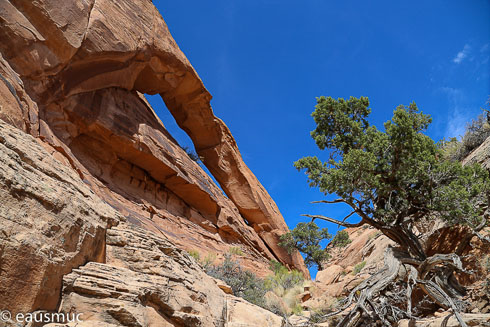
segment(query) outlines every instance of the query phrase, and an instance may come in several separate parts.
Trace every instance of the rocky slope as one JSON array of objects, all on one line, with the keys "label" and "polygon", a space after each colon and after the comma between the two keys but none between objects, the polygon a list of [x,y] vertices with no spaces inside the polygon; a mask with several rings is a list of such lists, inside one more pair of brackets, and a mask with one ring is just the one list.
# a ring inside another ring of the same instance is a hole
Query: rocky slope
[{"label": "rocky slope", "polygon": [[[69,0],[62,3],[52,0],[5,0],[0,3],[0,307],[16,312],[39,310],[88,310],[89,305],[94,307],[89,319],[109,324],[134,326],[187,325],[218,326],[223,322],[241,324],[240,319],[250,319],[248,326],[255,326],[252,317],[237,318],[241,309],[250,305],[224,294],[180,249],[196,250],[203,256],[210,253],[221,254],[238,247],[243,254],[240,259],[242,266],[261,275],[268,274],[268,261],[273,258],[308,274],[299,254],[290,255],[277,245],[278,237],[288,229],[275,203],[243,161],[235,141],[226,125],[214,115],[210,104],[211,96],[194,70],[171,36],[163,19],[150,1]],[[202,161],[220,184],[221,190],[196,162],[192,160],[171,136],[145,99],[143,94],[159,94],[179,125],[190,136]],[[177,291],[164,296],[187,294],[190,299],[177,303],[163,302],[163,294],[144,295],[146,291],[175,283]],[[271,316],[271,327],[278,318]],[[108,288],[122,291],[108,292]]]}]

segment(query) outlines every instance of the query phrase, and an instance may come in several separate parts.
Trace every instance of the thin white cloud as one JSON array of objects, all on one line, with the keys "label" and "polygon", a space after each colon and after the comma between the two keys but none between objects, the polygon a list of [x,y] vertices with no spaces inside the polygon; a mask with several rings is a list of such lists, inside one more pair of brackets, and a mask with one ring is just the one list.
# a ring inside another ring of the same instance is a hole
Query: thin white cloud
[{"label": "thin white cloud", "polygon": [[451,107],[449,108],[447,117],[446,126],[444,137],[446,138],[455,137],[460,138],[464,135],[466,128],[467,123],[471,120],[471,110],[463,106],[464,100],[464,95],[461,89],[454,88],[448,87],[443,87],[439,89],[444,93],[445,93],[449,101]]},{"label": "thin white cloud", "polygon": [[471,48],[467,43],[461,51],[460,51],[453,60],[453,62],[458,64],[462,62],[468,55],[471,49]]},{"label": "thin white cloud", "polygon": [[460,139],[464,136],[467,123],[468,123],[468,117],[461,112],[458,108],[454,108],[448,118],[446,125],[445,137],[448,138],[455,137]]}]

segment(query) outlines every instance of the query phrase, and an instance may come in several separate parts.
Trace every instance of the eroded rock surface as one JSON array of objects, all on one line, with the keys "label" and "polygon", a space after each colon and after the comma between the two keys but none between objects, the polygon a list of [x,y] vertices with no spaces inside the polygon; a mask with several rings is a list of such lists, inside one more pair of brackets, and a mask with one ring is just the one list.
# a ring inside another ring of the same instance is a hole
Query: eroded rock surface
[{"label": "eroded rock surface", "polygon": [[345,297],[359,284],[373,273],[383,266],[384,253],[388,246],[394,244],[389,239],[372,228],[350,228],[346,229],[352,242],[345,247],[341,248],[336,248],[329,245],[329,251],[333,257],[328,261],[327,268],[318,272],[311,292],[313,297],[302,304],[304,307],[310,310],[318,310],[332,305],[335,299]]},{"label": "eroded rock surface", "polygon": [[[243,161],[234,138],[224,123],[214,115],[210,105],[211,95],[173,39],[162,17],[150,0],[70,0],[61,2],[54,0],[3,0],[0,4],[0,308],[15,312],[77,308],[86,312],[92,325],[176,326],[187,325],[217,326],[227,320],[228,326],[280,326],[280,318],[223,292],[227,286],[213,281],[182,251],[193,250],[204,256],[215,255],[218,261],[231,249],[239,249],[241,265],[261,276],[269,274],[269,260],[274,259],[308,274],[299,252],[291,256],[277,244],[280,235],[289,230],[275,203]],[[192,160],[167,131],[146,100],[143,94],[160,94],[179,126],[189,134],[202,161],[220,184],[221,190],[198,164]],[[166,299],[165,294],[174,296],[174,300]],[[124,228],[114,227],[124,221]]]},{"label": "eroded rock surface", "polygon": [[40,307],[50,310],[55,309],[58,303],[62,277],[73,269],[89,261],[100,262],[105,261],[105,229],[117,224],[122,217],[111,207],[94,194],[87,185],[83,183],[75,172],[51,156],[37,140],[0,120],[0,302],[3,307],[15,312],[29,312]]},{"label": "eroded rock surface", "polygon": [[109,325],[126,326],[208,326],[279,327],[283,324],[282,319],[272,313],[226,293],[220,288],[215,280],[203,272],[198,263],[185,252],[177,248],[163,236],[126,225],[120,225],[107,231],[107,264],[91,262],[65,276],[63,282],[63,300],[60,307],[60,312],[80,312],[85,323],[89,321],[103,322]]},{"label": "eroded rock surface", "polygon": [[[142,225],[165,226],[170,237],[176,242],[184,243],[180,237],[171,232],[178,229],[185,238],[188,249],[194,247],[205,253],[227,249],[223,244],[244,245],[245,266],[258,272],[263,271],[268,260],[273,258],[308,274],[299,254],[290,255],[277,244],[279,236],[288,230],[277,206],[243,161],[235,141],[225,124],[213,114],[210,104],[211,96],[186,58],[173,39],[159,13],[150,1],[70,0],[60,6],[58,1],[46,0],[31,2],[13,0],[0,3],[2,27],[0,33],[4,85],[0,90],[10,105],[0,108],[0,117],[46,142],[66,158],[82,179],[86,179],[97,194]],[[199,155],[229,198],[224,196],[197,164],[191,161],[166,131],[142,96],[143,93],[160,94],[177,122],[190,136]],[[156,216],[164,220],[147,221]]]}]

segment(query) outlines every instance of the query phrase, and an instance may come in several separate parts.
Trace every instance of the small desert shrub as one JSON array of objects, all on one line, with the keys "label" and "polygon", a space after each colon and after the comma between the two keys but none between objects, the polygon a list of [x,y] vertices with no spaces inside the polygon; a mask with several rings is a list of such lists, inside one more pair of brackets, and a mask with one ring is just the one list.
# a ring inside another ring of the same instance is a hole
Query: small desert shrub
[{"label": "small desert shrub", "polygon": [[258,278],[256,275],[249,271],[243,270],[237,261],[233,260],[230,254],[226,254],[223,263],[211,266],[206,270],[207,274],[218,279],[222,280],[232,288],[234,295],[243,298],[249,302],[257,305],[266,308],[264,296],[267,290],[262,279]]},{"label": "small desert shrub", "polygon": [[265,282],[267,287],[270,289],[274,289],[274,288],[279,286],[286,290],[294,287],[297,285],[302,285],[304,282],[304,277],[299,271],[295,270],[290,271],[283,265],[275,260],[271,260],[270,264],[270,268],[274,273],[274,274],[266,278]]},{"label": "small desert shrub", "polygon": [[193,257],[196,261],[200,262],[200,253],[196,250],[191,250],[187,251],[190,256]]},{"label": "small desert shrub", "polygon": [[291,288],[285,290],[282,286],[277,286],[269,291],[275,295],[275,296],[271,298],[276,298],[280,305],[276,306],[280,309],[280,315],[284,316],[294,314],[300,315],[302,311],[301,300],[299,296],[303,291],[304,289],[302,285],[297,285]]},{"label": "small desert shrub", "polygon": [[479,115],[476,119],[472,120],[466,127],[465,133],[460,142],[454,137],[448,140],[442,140],[439,144],[444,156],[450,160],[459,161],[463,160],[466,157],[474,150],[482,144],[490,135],[490,125],[488,119],[489,111],[485,110],[484,114]]},{"label": "small desert shrub", "polygon": [[352,241],[349,237],[349,235],[347,231],[343,230],[337,233],[331,242],[334,247],[338,247],[341,248],[346,246],[352,242]]},{"label": "small desert shrub", "polygon": [[292,308],[292,313],[296,315],[302,315],[303,309],[300,303],[296,303]]},{"label": "small desert shrub", "polygon": [[243,251],[238,247],[230,247],[228,253],[229,251],[229,254],[235,255],[242,256],[244,255]]},{"label": "small desert shrub", "polygon": [[302,312],[302,308],[299,296],[304,290],[304,276],[298,271],[294,270],[290,271],[283,265],[275,260],[271,260],[270,267],[274,274],[269,276],[265,280],[265,285],[268,291],[270,291],[275,294],[274,301],[279,301],[280,304],[271,303],[275,308],[280,310],[280,315],[299,314]]},{"label": "small desert shrub", "polygon": [[[215,278],[222,280],[232,288],[234,295],[241,297],[250,302],[277,314],[284,315],[300,312],[301,304],[297,296],[303,292],[304,276],[299,272],[294,270],[290,271],[284,266],[276,261],[271,261],[271,270],[275,273],[265,279],[261,279],[251,272],[246,270],[242,269],[238,261],[234,260],[231,253],[226,253],[224,261],[220,264],[214,265],[210,264],[204,267],[207,274]],[[273,296],[266,296],[266,292],[272,292]]]},{"label": "small desert shrub", "polygon": [[205,270],[212,266],[216,260],[217,257],[216,254],[212,253],[208,253],[201,262]]},{"label": "small desert shrub", "polygon": [[363,261],[361,262],[355,266],[354,267],[353,271],[353,275],[357,275],[365,266],[366,265],[366,261]]},{"label": "small desert shrub", "polygon": [[287,315],[287,310],[286,305],[279,296],[272,292],[267,292],[265,296],[266,308],[268,310],[272,312],[277,315],[282,316]]}]

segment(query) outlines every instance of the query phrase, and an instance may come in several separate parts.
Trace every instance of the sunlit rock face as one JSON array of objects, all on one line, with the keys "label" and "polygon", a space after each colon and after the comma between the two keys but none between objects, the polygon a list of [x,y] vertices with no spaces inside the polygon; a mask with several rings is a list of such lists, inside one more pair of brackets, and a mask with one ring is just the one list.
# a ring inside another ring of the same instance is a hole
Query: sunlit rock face
[{"label": "sunlit rock face", "polygon": [[[241,249],[240,263],[243,267],[263,276],[268,274],[269,260],[274,259],[308,274],[299,254],[290,255],[277,245],[279,236],[288,230],[275,203],[243,161],[234,139],[226,125],[214,115],[210,104],[211,96],[195,71],[178,47],[160,14],[150,1],[69,0],[61,2],[53,0],[5,0],[0,2],[0,269],[0,303],[14,311],[55,310],[73,302],[78,289],[74,285],[90,271],[119,275],[118,269],[130,269],[135,276],[152,273],[126,265],[132,259],[130,253],[121,257],[110,251],[107,241],[109,231],[122,223],[127,231],[135,228],[151,237],[161,237],[177,249],[194,250],[202,255],[216,254],[219,261],[232,247]],[[160,94],[178,124],[191,138],[202,161],[222,187],[217,186],[197,162],[192,160],[168,132],[146,100],[143,94]],[[194,313],[175,307],[174,312]],[[204,316],[205,305],[197,316]],[[145,261],[145,265],[159,264]]]}]

